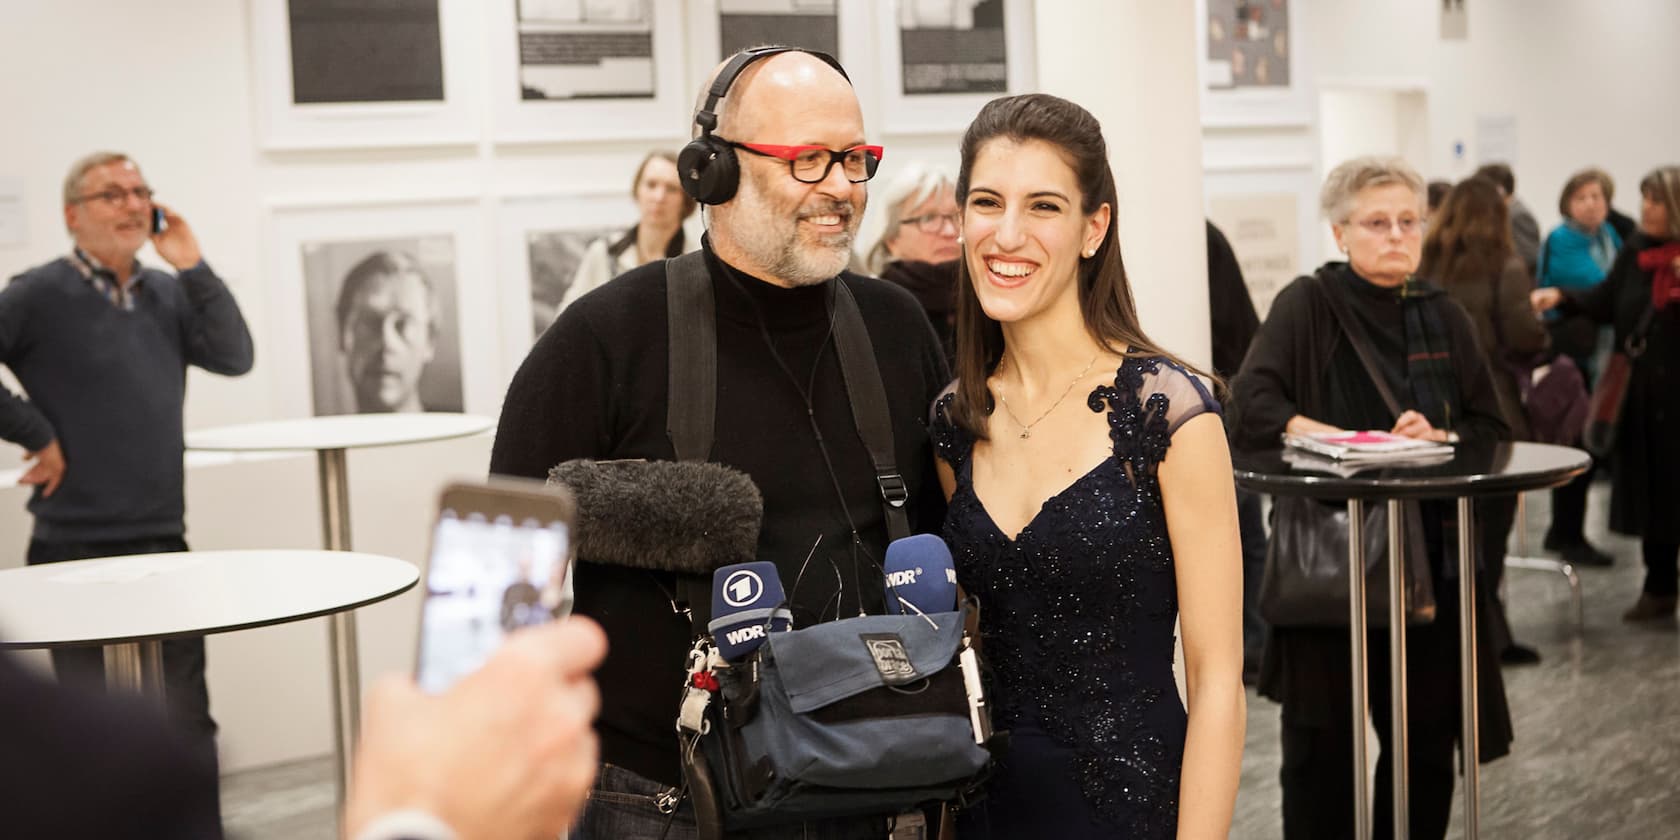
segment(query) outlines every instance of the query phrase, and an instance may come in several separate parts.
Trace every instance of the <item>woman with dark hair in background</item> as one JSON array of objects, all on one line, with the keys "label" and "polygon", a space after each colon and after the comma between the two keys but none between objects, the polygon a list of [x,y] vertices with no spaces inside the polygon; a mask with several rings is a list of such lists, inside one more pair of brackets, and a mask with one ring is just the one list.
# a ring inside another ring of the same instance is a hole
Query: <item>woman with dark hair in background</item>
[{"label": "woman with dark hair in background", "polygon": [[677,256],[700,247],[698,242],[689,243],[681,225],[697,208],[697,202],[685,194],[678,178],[676,153],[657,149],[644,157],[633,177],[631,194],[638,208],[639,220],[619,237],[597,239],[586,250],[567,290],[556,310],[556,315],[580,297],[626,271],[654,260]]},{"label": "woman with dark hair in background", "polygon": [[[1519,385],[1510,362],[1521,357],[1531,358],[1546,349],[1550,341],[1528,302],[1534,283],[1511,245],[1508,210],[1497,187],[1483,179],[1460,181],[1449,193],[1432,219],[1423,246],[1418,274],[1437,284],[1468,313],[1483,351],[1503,416],[1516,441],[1531,438]],[[1476,509],[1480,550],[1493,609],[1490,621],[1494,646],[1505,664],[1537,664],[1539,653],[1513,641],[1503,605],[1497,595],[1504,570],[1507,540],[1515,518],[1516,496],[1478,497]]]},{"label": "woman with dark hair in background", "polygon": [[[1320,202],[1348,262],[1331,262],[1284,288],[1275,299],[1233,385],[1230,417],[1233,445],[1245,450],[1275,450],[1283,433],[1379,429],[1414,438],[1484,449],[1509,436],[1472,323],[1462,308],[1414,275],[1421,255],[1425,207],[1424,182],[1398,157],[1350,159],[1328,173]],[[1347,627],[1273,626],[1265,652],[1258,691],[1282,704],[1282,813],[1286,840],[1341,840],[1354,835],[1351,670]],[[1459,731],[1459,603],[1455,596],[1456,562],[1448,558],[1457,519],[1452,502],[1419,503],[1437,611],[1432,623],[1408,625],[1409,822],[1414,839],[1439,840],[1446,834],[1457,767],[1453,748]],[[1484,610],[1477,610],[1480,758],[1485,761],[1506,754],[1512,733],[1502,680],[1488,644]],[[1381,745],[1374,790],[1389,791],[1393,772],[1387,628],[1373,625],[1368,634],[1370,719]],[[1390,836],[1393,800],[1377,795],[1372,811],[1377,838]],[[1403,405],[1391,410],[1353,343],[1362,342],[1382,379]],[[1334,313],[1332,294],[1349,314],[1345,330]]]},{"label": "woman with dark hair in background", "polygon": [[[1613,188],[1607,174],[1594,167],[1572,174],[1560,194],[1559,209],[1564,221],[1549,233],[1540,254],[1537,278],[1539,287],[1555,287],[1575,294],[1601,284],[1624,242],[1607,220]],[[1585,540],[1584,523],[1588,494],[1594,471],[1590,470],[1569,483],[1552,491],[1552,523],[1544,538],[1544,549],[1560,552],[1565,559],[1576,565],[1607,566],[1613,559]],[[1601,342],[1601,329],[1594,320],[1583,314],[1561,317],[1552,316],[1549,323],[1554,349],[1572,359],[1591,385],[1597,375],[1596,352]]]},{"label": "woman with dark hair in background", "polygon": [[1579,292],[1554,287],[1535,290],[1532,297],[1536,310],[1557,309],[1565,315],[1580,313],[1614,328],[1615,347],[1635,355],[1612,457],[1611,530],[1640,538],[1646,575],[1640,599],[1622,616],[1627,622],[1672,621],[1676,613],[1680,548],[1680,437],[1675,434],[1674,418],[1680,418],[1680,166],[1665,166],[1652,171],[1641,182],[1642,210],[1639,230],[1627,241],[1603,282]]},{"label": "woman with dark hair in background", "polygon": [[[1117,192],[1099,122],[1083,108],[1056,97],[1036,94],[995,99],[983,108],[963,137],[957,192],[963,215],[964,257],[959,266],[956,383],[936,404],[932,432],[949,506],[943,534],[953,548],[959,583],[982,603],[981,632],[993,671],[997,727],[1012,734],[985,801],[962,817],[964,838],[1223,838],[1230,832],[1245,723],[1242,663],[1240,549],[1231,468],[1219,409],[1202,377],[1151,342],[1140,326],[1124,269],[1116,224]],[[1182,627],[1187,698],[1181,706],[1172,672],[1175,617]]]}]

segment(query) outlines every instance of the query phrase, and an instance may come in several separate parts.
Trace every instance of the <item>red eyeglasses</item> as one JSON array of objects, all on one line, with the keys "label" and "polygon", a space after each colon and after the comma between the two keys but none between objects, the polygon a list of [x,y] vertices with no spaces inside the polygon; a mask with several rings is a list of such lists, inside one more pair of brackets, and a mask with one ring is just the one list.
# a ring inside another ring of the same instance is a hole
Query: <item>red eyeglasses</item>
[{"label": "red eyeglasses", "polygon": [[878,145],[862,145],[839,151],[816,145],[783,145],[744,143],[726,141],[730,146],[762,156],[775,158],[787,161],[794,179],[804,183],[818,183],[824,180],[835,163],[839,163],[847,180],[853,183],[863,183],[875,175],[884,153],[883,147]]}]

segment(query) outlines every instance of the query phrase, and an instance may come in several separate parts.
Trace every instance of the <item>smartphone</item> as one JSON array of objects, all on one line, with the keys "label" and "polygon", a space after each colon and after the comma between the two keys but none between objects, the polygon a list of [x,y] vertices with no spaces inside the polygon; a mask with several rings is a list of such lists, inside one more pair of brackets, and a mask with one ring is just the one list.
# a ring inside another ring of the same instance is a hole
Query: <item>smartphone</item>
[{"label": "smartphone", "polygon": [[167,223],[163,210],[154,206],[152,210],[151,223],[151,233],[154,235],[162,233],[167,229]]},{"label": "smartphone", "polygon": [[483,483],[452,483],[441,491],[426,574],[415,679],[424,691],[440,692],[482,665],[509,633],[522,627],[562,618],[570,613],[573,599],[571,574],[575,503],[567,490],[537,482],[501,478]]}]

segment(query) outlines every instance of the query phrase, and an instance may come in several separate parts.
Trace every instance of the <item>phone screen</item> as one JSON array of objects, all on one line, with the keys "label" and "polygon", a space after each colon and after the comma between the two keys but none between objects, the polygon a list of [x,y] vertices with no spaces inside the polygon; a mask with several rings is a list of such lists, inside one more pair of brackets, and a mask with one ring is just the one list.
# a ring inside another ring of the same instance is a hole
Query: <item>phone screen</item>
[{"label": "phone screen", "polygon": [[484,663],[509,633],[519,628],[564,617],[571,610],[570,533],[566,516],[558,510],[548,517],[451,508],[447,493],[435,526],[423,605],[416,681],[424,691],[439,693]]}]

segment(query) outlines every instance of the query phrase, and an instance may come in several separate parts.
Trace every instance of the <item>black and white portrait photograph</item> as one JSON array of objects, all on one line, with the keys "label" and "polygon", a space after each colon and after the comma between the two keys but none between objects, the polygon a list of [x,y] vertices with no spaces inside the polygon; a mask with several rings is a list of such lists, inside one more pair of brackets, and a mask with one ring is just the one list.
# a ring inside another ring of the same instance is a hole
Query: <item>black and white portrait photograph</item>
[{"label": "black and white portrait photograph", "polygon": [[457,268],[452,236],[442,235],[303,243],[302,256],[306,295],[314,415],[464,410],[459,337],[454,306]]},{"label": "black and white portrait photograph", "polygon": [[1008,88],[1007,42],[1005,28],[1004,0],[905,0],[899,7],[899,27],[903,94],[1004,93]]},{"label": "black and white portrait photograph", "polygon": [[1291,84],[1289,17],[1288,0],[1207,0],[1206,38],[1207,84],[1210,89],[1223,90],[1246,88],[1287,88]]},{"label": "black and white portrait photograph", "polygon": [[520,91],[522,100],[629,99],[654,97],[656,90],[653,13],[650,0],[517,0],[517,16]]},{"label": "black and white portrait photograph", "polygon": [[293,103],[298,104],[397,102],[441,102],[444,98],[443,50],[438,0],[286,0],[290,36]]},{"label": "black and white portrait photograph", "polygon": [[587,248],[601,238],[623,234],[621,228],[599,228],[556,230],[535,230],[525,233],[531,290],[532,338],[540,336],[554,320],[572,285]]},{"label": "black and white portrait photograph", "polygon": [[742,49],[765,44],[782,44],[820,51],[839,56],[839,25],[836,0],[718,0],[721,56],[728,56]]}]

